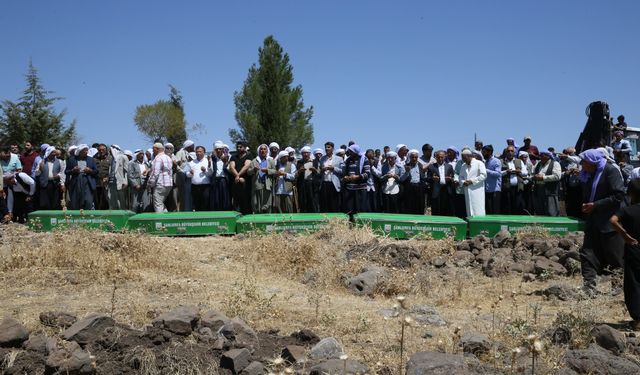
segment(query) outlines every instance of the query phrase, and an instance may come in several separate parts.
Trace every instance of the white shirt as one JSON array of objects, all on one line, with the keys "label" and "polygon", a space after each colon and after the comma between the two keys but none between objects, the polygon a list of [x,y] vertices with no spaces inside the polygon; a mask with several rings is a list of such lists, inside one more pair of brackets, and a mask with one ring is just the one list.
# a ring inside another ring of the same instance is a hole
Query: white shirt
[{"label": "white shirt", "polygon": [[[511,175],[510,176],[510,185],[512,186],[516,186],[517,184],[517,175],[513,174]],[[507,163],[509,170],[515,170],[515,163],[513,159],[511,161],[507,160]]]},{"label": "white shirt", "polygon": [[439,179],[440,185],[444,185],[446,184],[445,173],[445,163],[442,163],[442,164],[438,166],[439,176],[440,176]]},{"label": "white shirt", "polygon": [[[198,185],[209,184],[210,182],[209,174],[207,172],[209,164],[209,160],[203,157],[202,159],[198,160],[199,159],[193,160],[188,163],[189,167],[189,171],[187,173],[187,177],[191,177],[191,183],[194,185]],[[202,171],[202,167],[204,167],[205,171]]]}]

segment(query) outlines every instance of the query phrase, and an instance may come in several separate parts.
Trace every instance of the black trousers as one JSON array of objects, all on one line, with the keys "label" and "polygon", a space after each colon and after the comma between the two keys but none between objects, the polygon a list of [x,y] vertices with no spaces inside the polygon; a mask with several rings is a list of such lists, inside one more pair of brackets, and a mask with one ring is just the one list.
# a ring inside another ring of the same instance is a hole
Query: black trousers
[{"label": "black trousers", "polygon": [[333,182],[329,182],[325,181],[322,185],[320,192],[320,208],[321,212],[340,212],[341,204],[341,194],[335,188]]},{"label": "black trousers", "polygon": [[518,215],[522,213],[523,209],[523,205],[522,192],[518,191],[517,187],[509,187],[511,188],[501,191],[501,202],[500,213],[507,215]]},{"label": "black trousers", "polygon": [[43,210],[58,210],[61,208],[60,201],[60,192],[58,184],[53,181],[49,181],[46,187],[40,187],[39,198],[39,208]]},{"label": "black trousers", "polygon": [[485,192],[485,209],[487,215],[496,215],[501,213],[500,208],[501,191],[497,191],[495,192]]},{"label": "black trousers", "polygon": [[96,186],[95,199],[95,209],[98,210],[106,210],[109,208],[108,199],[108,191],[106,187],[102,187],[98,186],[97,188]]},{"label": "black trousers", "polygon": [[298,196],[298,204],[300,212],[307,213],[318,212],[318,202],[315,202],[314,188],[312,180],[302,180],[297,188]]},{"label": "black trousers", "polygon": [[425,202],[424,183],[409,183],[405,185],[403,200],[404,213],[411,214],[424,215],[425,211]]},{"label": "black trousers", "polygon": [[13,192],[13,208],[12,213],[14,222],[24,223],[27,218],[27,214],[28,214],[26,198],[29,196],[25,193],[19,192]]},{"label": "black trousers", "polygon": [[387,213],[399,213],[398,200],[398,194],[382,194],[383,210],[382,212]]},{"label": "black trousers", "polygon": [[602,233],[598,229],[586,227],[583,246],[580,250],[581,267],[584,284],[595,285],[596,276],[603,273],[607,269],[613,269],[622,267],[624,263],[623,259],[624,247],[624,240],[615,232]]},{"label": "black trousers", "polygon": [[351,190],[344,188],[344,204],[343,209],[345,213],[369,212],[368,197],[366,189]]},{"label": "black trousers", "polygon": [[454,205],[453,198],[446,189],[440,189],[439,193],[437,197],[431,197],[431,211],[432,215],[447,216],[452,216],[454,213]]},{"label": "black trousers", "polygon": [[240,212],[244,215],[252,214],[251,199],[251,180],[245,177],[245,183],[232,183],[232,192],[233,206],[236,211]]},{"label": "black trousers", "polygon": [[465,195],[463,194],[459,194],[455,193],[454,198],[455,216],[460,217],[458,218],[464,219],[467,217],[466,206]]},{"label": "black trousers", "polygon": [[640,320],[640,248],[627,245],[625,245],[624,254],[624,293],[625,303],[632,319],[636,320]]},{"label": "black trousers", "polygon": [[210,184],[191,184],[191,192],[193,208],[196,211],[210,211]]},{"label": "black trousers", "polygon": [[567,216],[572,217],[578,218],[582,217],[581,207],[582,207],[582,185],[574,186],[569,186],[567,183],[566,188],[565,205]]}]

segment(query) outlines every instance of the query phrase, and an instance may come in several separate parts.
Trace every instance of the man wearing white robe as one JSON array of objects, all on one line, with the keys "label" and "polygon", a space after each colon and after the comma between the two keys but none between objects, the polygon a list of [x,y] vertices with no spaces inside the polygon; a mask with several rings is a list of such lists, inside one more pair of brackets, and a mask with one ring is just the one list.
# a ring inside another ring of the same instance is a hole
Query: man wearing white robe
[{"label": "man wearing white robe", "polygon": [[485,216],[485,195],[484,182],[487,177],[487,173],[484,163],[474,158],[472,152],[467,149],[462,152],[462,156],[464,163],[462,164],[458,178],[458,184],[463,187],[465,198],[467,216]]}]

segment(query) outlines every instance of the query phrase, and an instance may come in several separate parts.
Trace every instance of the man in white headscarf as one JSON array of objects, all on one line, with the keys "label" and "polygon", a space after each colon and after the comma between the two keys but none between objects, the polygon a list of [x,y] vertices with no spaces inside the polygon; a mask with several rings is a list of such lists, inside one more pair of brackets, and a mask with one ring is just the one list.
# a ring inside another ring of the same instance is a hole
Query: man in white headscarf
[{"label": "man in white headscarf", "polygon": [[275,171],[275,160],[268,156],[269,150],[267,144],[261,144],[257,149],[257,156],[252,161],[248,173],[252,180],[252,194],[251,199],[252,209],[254,213],[270,213],[272,206],[272,181],[270,177]]},{"label": "man in white headscarf", "polygon": [[296,167],[294,164],[289,161],[289,152],[282,150],[278,155],[275,171],[273,176],[274,202],[274,211],[281,213],[293,213],[293,204],[292,200],[293,194],[293,182],[295,181]]},{"label": "man in white headscarf", "polygon": [[108,178],[108,188],[109,210],[123,210],[128,209],[127,205],[128,185],[126,170],[128,163],[128,157],[123,153],[118,145],[113,145],[110,147],[111,159]]},{"label": "man in white headscarf", "polygon": [[458,179],[458,185],[463,187],[465,198],[466,210],[467,216],[485,216],[485,195],[484,182],[487,177],[486,169],[484,163],[474,158],[472,150],[466,149],[462,153],[463,165],[462,163]]},{"label": "man in white headscarf", "polygon": [[63,164],[56,156],[56,148],[50,145],[45,152],[44,157],[39,163],[35,172],[36,181],[39,188],[39,209],[44,210],[59,210],[61,207],[61,193],[64,192],[64,171]]},{"label": "man in white headscarf", "polygon": [[275,142],[271,142],[269,145],[269,158],[276,160],[277,160],[277,157],[280,151],[280,148],[279,144]]}]

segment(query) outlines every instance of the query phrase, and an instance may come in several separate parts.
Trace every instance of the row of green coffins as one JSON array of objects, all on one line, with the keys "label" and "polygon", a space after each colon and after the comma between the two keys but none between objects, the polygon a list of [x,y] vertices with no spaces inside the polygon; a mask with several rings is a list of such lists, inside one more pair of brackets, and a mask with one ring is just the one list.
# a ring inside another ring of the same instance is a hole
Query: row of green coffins
[{"label": "row of green coffins", "polygon": [[[256,232],[287,232],[296,233],[316,231],[327,226],[331,220],[348,220],[349,216],[339,213],[262,214],[244,216],[233,211],[156,213],[135,214],[131,211],[81,211],[65,210],[67,211],[38,211],[31,213],[29,223],[32,228],[47,231],[56,228],[66,228],[76,226],[111,231],[128,229],[138,230],[157,235],[171,236],[190,235],[214,235]],[[436,239],[450,237],[460,240],[466,237],[481,234],[492,236],[503,229],[513,233],[523,228],[532,227],[542,228],[553,234],[565,234],[569,232],[582,230],[583,224],[580,220],[562,217],[524,216],[505,216],[493,215],[467,218],[467,221],[454,217],[396,214],[362,213],[353,216],[354,224],[362,226],[369,226],[377,233],[396,238],[410,238],[418,236],[429,236]]]}]

